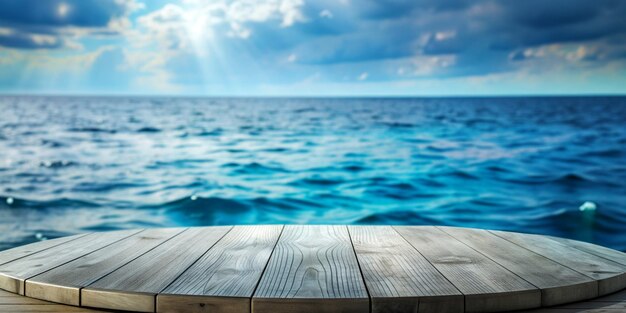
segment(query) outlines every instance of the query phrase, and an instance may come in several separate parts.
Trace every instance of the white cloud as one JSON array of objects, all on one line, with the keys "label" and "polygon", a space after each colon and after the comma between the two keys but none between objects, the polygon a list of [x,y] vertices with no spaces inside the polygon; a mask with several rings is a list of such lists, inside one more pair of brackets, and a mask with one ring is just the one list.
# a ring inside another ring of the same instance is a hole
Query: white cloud
[{"label": "white cloud", "polygon": [[367,72],[365,72],[361,73],[358,77],[358,80],[363,81],[367,79],[369,75]]},{"label": "white cloud", "polygon": [[438,41],[443,41],[454,38],[456,35],[456,31],[452,30],[453,31],[446,31],[436,32],[435,35],[435,39]]},{"label": "white cloud", "polygon": [[296,61],[297,59],[297,55],[295,54],[290,54],[287,59],[288,62],[292,63]]},{"label": "white cloud", "polygon": [[333,18],[333,14],[330,10],[326,9],[320,11],[319,16],[322,18],[326,18],[331,19]]}]

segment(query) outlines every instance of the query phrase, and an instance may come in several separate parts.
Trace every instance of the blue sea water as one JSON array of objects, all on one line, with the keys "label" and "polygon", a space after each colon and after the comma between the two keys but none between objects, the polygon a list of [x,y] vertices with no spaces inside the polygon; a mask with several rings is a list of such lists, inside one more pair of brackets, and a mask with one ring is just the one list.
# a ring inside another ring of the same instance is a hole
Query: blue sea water
[{"label": "blue sea water", "polygon": [[269,223],[421,224],[466,226],[555,235],[588,241],[626,251],[626,98],[608,97],[366,99],[228,98],[65,97],[0,96],[0,249],[49,238],[81,232],[147,227]]}]

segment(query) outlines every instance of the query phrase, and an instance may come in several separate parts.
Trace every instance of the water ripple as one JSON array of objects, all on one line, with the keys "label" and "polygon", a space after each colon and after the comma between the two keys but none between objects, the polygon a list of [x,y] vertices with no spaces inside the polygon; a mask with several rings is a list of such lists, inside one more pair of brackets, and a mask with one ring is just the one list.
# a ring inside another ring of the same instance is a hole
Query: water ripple
[{"label": "water ripple", "polygon": [[[145,227],[281,223],[433,224],[490,228],[546,234],[586,240],[626,251],[626,234],[622,231],[626,220],[626,126],[626,99],[620,97],[393,99],[259,99],[30,97],[0,96],[0,206],[0,249],[38,240],[82,232]],[[596,210],[579,210],[585,202],[594,202]]]}]

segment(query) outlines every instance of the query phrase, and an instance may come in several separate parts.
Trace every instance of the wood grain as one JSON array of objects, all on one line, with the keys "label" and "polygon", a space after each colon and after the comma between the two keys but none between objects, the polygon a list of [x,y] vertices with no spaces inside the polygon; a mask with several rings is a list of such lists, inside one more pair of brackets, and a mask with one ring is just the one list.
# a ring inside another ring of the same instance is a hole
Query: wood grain
[{"label": "wood grain", "polygon": [[563,244],[577,249],[620,264],[626,265],[626,253],[615,250],[590,243],[562,238],[555,237],[545,236],[545,238],[557,241]]},{"label": "wood grain", "polygon": [[571,268],[597,281],[599,285],[598,295],[604,295],[618,291],[626,287],[626,266],[594,255],[556,241],[547,239],[543,236],[499,231],[491,231],[492,233],[524,248],[542,255],[554,261]]},{"label": "wood grain", "polygon": [[157,312],[210,312],[214,313],[229,312],[248,312],[250,308],[250,299],[267,263],[282,230],[282,226],[273,226],[236,226],[218,242],[203,256],[162,292],[157,297]]},{"label": "wood grain", "polygon": [[292,225],[286,226],[252,300],[252,312],[256,313],[275,312],[318,312],[322,304],[330,312],[367,312],[369,305],[368,295],[358,265],[346,226],[299,226]]},{"label": "wood grain", "polygon": [[50,248],[81,237],[88,234],[80,234],[78,235],[70,236],[47,240],[26,245],[6,250],[0,252],[0,265],[10,262],[35,253],[41,251],[45,250]]},{"label": "wood grain", "polygon": [[80,289],[96,281],[100,278],[138,257],[169,239],[185,230],[184,228],[163,228],[145,230],[101,249],[26,280],[26,295],[29,297],[76,306],[80,305]]},{"label": "wood grain", "polygon": [[509,244],[507,241],[484,230],[448,227],[438,227],[444,231],[532,284],[542,290],[542,306],[550,306],[595,298],[598,294],[598,283],[590,278],[543,256],[518,246]]},{"label": "wood grain", "polygon": [[462,294],[431,264],[412,246],[390,226],[348,226],[349,230],[360,267],[371,298],[372,312],[464,312],[464,299]]},{"label": "wood grain", "polygon": [[163,290],[204,254],[233,227],[225,226],[221,227],[190,228],[159,246],[81,290],[82,305],[93,307],[144,312],[155,312],[155,295]]},{"label": "wood grain", "polygon": [[[338,226],[237,226],[114,232],[84,235],[36,244],[0,253],[6,262],[0,265],[0,287],[33,296],[76,304],[79,298],[83,306],[150,312],[255,312],[259,313],[308,312],[380,313],[423,312],[489,312],[528,308],[574,301],[613,291],[625,286],[626,264],[624,253],[586,243],[553,237],[445,227]],[[0,312],[97,312],[91,310],[54,304],[0,290]],[[608,312],[626,312],[626,291],[601,298],[531,311],[535,313]]]},{"label": "wood grain", "polygon": [[141,231],[142,230],[125,230],[106,233],[93,233],[27,256],[0,266],[0,289],[22,294],[23,295],[25,291],[25,280],[44,272],[102,248]]},{"label": "wood grain", "polygon": [[36,312],[44,312],[57,313],[74,312],[93,313],[104,312],[100,311],[55,304],[40,300],[38,300],[0,290],[0,312],[13,313]]},{"label": "wood grain", "polygon": [[446,233],[434,227],[420,227],[409,226],[405,227],[393,227],[410,243],[454,285],[465,295],[465,312],[492,312],[535,308],[541,306],[541,295],[539,289],[525,281],[498,264],[472,249]]}]

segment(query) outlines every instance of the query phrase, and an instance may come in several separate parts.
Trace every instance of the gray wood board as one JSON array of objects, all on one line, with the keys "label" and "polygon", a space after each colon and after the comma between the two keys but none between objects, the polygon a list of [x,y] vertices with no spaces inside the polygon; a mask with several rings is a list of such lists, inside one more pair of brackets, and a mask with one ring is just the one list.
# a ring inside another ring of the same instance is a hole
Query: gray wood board
[{"label": "gray wood board", "polygon": [[465,295],[465,312],[492,312],[535,308],[541,306],[541,295],[540,290],[490,259],[472,249],[446,233],[434,227],[411,227],[393,227],[423,255],[453,284]]},{"label": "gray wood board", "polygon": [[372,301],[372,312],[464,312],[464,299],[462,294],[424,257],[390,226],[349,226],[349,230],[360,267]]},{"label": "gray wood board", "polygon": [[263,272],[282,230],[283,226],[273,225],[269,226],[236,226],[195,263],[191,266],[167,288],[157,296],[157,312],[178,312],[182,311],[201,312],[237,312],[250,309],[250,299]]},{"label": "gray wood board", "polygon": [[315,312],[320,309],[319,305],[328,303],[327,312],[360,312],[367,311],[369,306],[368,294],[361,275],[348,231],[346,226],[309,225],[305,226],[289,225],[284,229],[252,301],[252,311],[256,313],[269,312]]},{"label": "gray wood board", "polygon": [[542,255],[552,260],[594,279],[598,281],[599,287],[598,295],[605,295],[626,288],[626,266],[597,256],[553,240],[548,239],[543,236],[499,231],[489,231],[492,233],[524,248]]},{"label": "gray wood board", "polygon": [[41,251],[45,250],[50,248],[81,237],[88,234],[80,234],[78,235],[70,236],[47,240],[26,245],[10,249],[0,252],[0,265],[10,262],[35,253]]},{"label": "gray wood board", "polygon": [[180,234],[81,290],[82,305],[102,308],[146,312],[155,312],[155,296],[170,284],[205,253],[233,227],[230,226],[220,226],[216,227],[190,228]]},{"label": "gray wood board", "polygon": [[0,267],[0,289],[6,290],[17,293],[24,294],[24,281],[27,279],[95,251],[141,231],[142,230],[125,230],[106,233],[93,233],[64,243],[5,264]]},{"label": "gray wood board", "polygon": [[90,284],[109,273],[138,257],[162,243],[185,230],[184,228],[160,228],[158,229],[149,229],[123,239],[111,245],[33,277],[26,281],[26,295],[33,298],[73,305],[80,306],[80,288]]},{"label": "gray wood board", "polygon": [[550,306],[595,298],[598,294],[598,282],[582,274],[538,254],[513,244],[485,230],[449,227],[438,227],[445,232],[504,267],[542,290],[542,306]]}]

